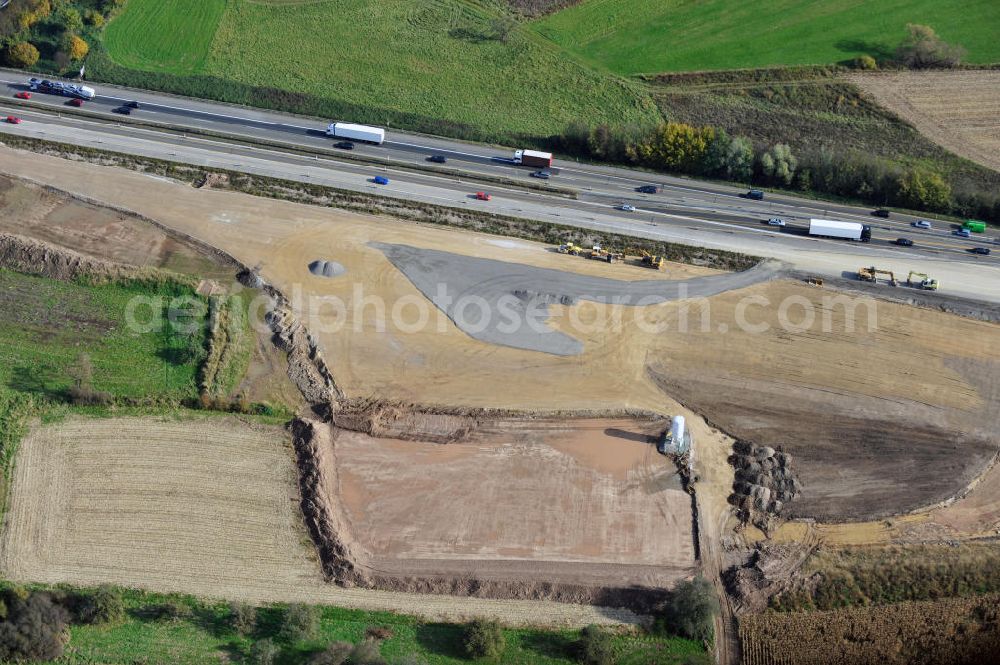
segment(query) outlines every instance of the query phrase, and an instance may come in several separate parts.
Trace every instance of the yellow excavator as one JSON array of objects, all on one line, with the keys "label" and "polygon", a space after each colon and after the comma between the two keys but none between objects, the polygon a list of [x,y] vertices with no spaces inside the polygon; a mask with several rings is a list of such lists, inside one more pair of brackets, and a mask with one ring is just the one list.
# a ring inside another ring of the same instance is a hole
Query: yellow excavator
[{"label": "yellow excavator", "polygon": [[664,263],[664,259],[662,256],[650,254],[644,250],[641,253],[641,262],[643,266],[658,270],[662,270]]},{"label": "yellow excavator", "polygon": [[888,283],[892,286],[898,286],[898,281],[895,277],[892,271],[877,268],[873,266],[871,267],[863,267],[858,270],[858,276],[862,281],[866,281],[874,283],[878,283],[878,275],[884,275],[888,276]]},{"label": "yellow excavator", "polygon": [[559,253],[572,255],[577,256],[581,255],[584,251],[583,247],[578,246],[571,242],[559,246],[557,250]]},{"label": "yellow excavator", "polygon": [[920,288],[926,290],[938,290],[939,286],[939,280],[931,278],[925,273],[914,271],[910,271],[906,281],[907,286]]}]

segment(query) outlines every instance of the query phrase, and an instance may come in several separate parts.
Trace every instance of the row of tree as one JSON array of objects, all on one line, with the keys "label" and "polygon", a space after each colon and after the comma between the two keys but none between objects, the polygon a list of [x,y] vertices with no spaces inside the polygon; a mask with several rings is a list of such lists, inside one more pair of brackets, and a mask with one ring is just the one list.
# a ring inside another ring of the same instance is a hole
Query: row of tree
[{"label": "row of tree", "polygon": [[694,126],[683,123],[665,122],[653,128],[599,126],[589,127],[582,123],[571,124],[554,142],[554,147],[563,152],[592,159],[637,165],[660,171],[721,179],[751,185],[820,192],[860,200],[877,205],[888,205],[939,213],[965,215],[1000,222],[1000,197],[981,192],[955,194],[947,180],[940,174],[919,166],[908,167],[869,155],[837,153],[825,150],[796,156],[788,145],[755,146],[747,137],[730,135],[720,128]]},{"label": "row of tree", "polygon": [[73,63],[82,61],[89,52],[89,43],[79,35],[87,27],[102,28],[108,14],[124,4],[124,0],[11,0],[10,4],[0,13],[0,43],[5,64],[26,69],[35,66],[43,55],[53,61],[57,67],[65,68]]}]

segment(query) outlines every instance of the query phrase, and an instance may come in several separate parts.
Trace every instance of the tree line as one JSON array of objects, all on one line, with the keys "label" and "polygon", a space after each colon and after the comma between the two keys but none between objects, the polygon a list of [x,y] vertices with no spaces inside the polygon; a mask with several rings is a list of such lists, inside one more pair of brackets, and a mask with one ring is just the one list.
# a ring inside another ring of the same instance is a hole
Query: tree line
[{"label": "tree line", "polygon": [[563,153],[591,159],[640,166],[659,171],[731,181],[743,184],[823,193],[882,206],[889,206],[1000,222],[1000,196],[993,192],[977,191],[955,191],[945,175],[921,165],[905,165],[869,154],[835,152],[823,149],[795,155],[788,144],[756,145],[747,137],[731,135],[721,128],[667,121],[650,128],[631,126],[617,127],[604,124],[592,126],[579,122],[569,125],[564,132],[552,140],[552,147]]}]

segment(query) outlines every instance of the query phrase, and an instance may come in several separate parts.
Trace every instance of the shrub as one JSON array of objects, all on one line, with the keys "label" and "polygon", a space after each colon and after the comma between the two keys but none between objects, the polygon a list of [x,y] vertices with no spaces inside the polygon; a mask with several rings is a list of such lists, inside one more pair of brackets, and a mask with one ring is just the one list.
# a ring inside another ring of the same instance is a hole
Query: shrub
[{"label": "shrub", "polygon": [[39,60],[40,54],[37,48],[32,44],[28,42],[20,42],[11,45],[6,49],[5,58],[7,64],[15,67],[24,68],[29,68],[34,66]]},{"label": "shrub", "polygon": [[874,57],[864,54],[853,59],[851,65],[854,69],[863,70],[877,70],[878,65]]},{"label": "shrub", "polygon": [[256,608],[246,603],[236,602],[232,602],[229,608],[229,618],[228,622],[231,629],[235,632],[241,635],[250,635],[254,630],[256,625],[257,615]]},{"label": "shrub", "polygon": [[579,662],[588,665],[613,665],[614,659],[611,636],[608,632],[590,624],[581,631],[581,636],[576,645],[576,657]]},{"label": "shrub", "polygon": [[896,50],[895,59],[898,63],[910,68],[916,69],[950,67],[955,67],[960,63],[965,54],[965,49],[957,45],[950,45],[939,38],[931,27],[917,24],[907,24],[908,35],[902,41]]},{"label": "shrub", "polygon": [[688,581],[682,581],[674,589],[661,617],[656,620],[655,629],[659,632],[666,632],[692,639],[698,639],[708,642],[712,641],[714,634],[714,616],[720,611],[718,600],[710,583],[700,576]]},{"label": "shrub", "polygon": [[378,640],[385,640],[389,639],[393,636],[393,632],[391,628],[383,626],[368,626],[365,632],[365,636],[367,639]]},{"label": "shrub", "polygon": [[799,162],[793,155],[788,145],[779,143],[773,146],[768,152],[761,156],[760,162],[763,173],[771,179],[785,186],[791,185]]},{"label": "shrub", "polygon": [[103,586],[91,592],[83,594],[76,603],[76,619],[83,623],[100,625],[117,623],[125,619],[125,609],[121,592],[114,588],[109,586]]},{"label": "shrub", "polygon": [[251,647],[248,661],[254,665],[273,665],[280,654],[280,648],[269,639],[265,639],[255,642]]},{"label": "shrub", "polygon": [[189,618],[193,615],[193,610],[189,605],[177,600],[171,599],[159,604],[146,608],[146,613],[155,620],[168,621],[179,620]]},{"label": "shrub", "polygon": [[28,660],[52,660],[61,656],[69,637],[67,624],[69,617],[67,611],[61,606],[53,602],[49,593],[35,591],[26,597],[9,591],[4,599],[7,610],[7,616],[0,624],[0,662]]},{"label": "shrub", "polygon": [[472,622],[466,627],[463,642],[466,653],[471,657],[475,658],[482,657],[497,658],[503,653],[505,646],[505,640],[499,622],[479,619]]},{"label": "shrub", "polygon": [[349,655],[347,662],[351,665],[387,665],[385,659],[382,657],[379,645],[377,641],[366,639],[353,647]]},{"label": "shrub", "polygon": [[286,641],[291,643],[313,638],[318,630],[320,616],[320,609],[306,604],[296,603],[288,606],[283,613],[279,630],[279,636]]},{"label": "shrub", "polygon": [[84,21],[88,24],[96,28],[99,28],[103,26],[105,22],[104,16],[99,12],[93,9],[89,9],[84,12]]},{"label": "shrub", "polygon": [[314,654],[308,661],[308,665],[346,665],[354,647],[351,643],[342,641],[330,643],[323,651]]}]

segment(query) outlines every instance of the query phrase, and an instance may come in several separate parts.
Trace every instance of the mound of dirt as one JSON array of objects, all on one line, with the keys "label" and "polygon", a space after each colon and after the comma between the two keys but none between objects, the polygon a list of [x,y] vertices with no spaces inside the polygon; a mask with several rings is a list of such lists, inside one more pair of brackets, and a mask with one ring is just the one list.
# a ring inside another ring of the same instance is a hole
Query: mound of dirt
[{"label": "mound of dirt", "polygon": [[313,275],[331,278],[345,274],[346,270],[343,265],[334,261],[322,260],[314,260],[308,266],[309,270]]},{"label": "mound of dirt", "polygon": [[795,498],[801,490],[801,485],[791,469],[791,455],[767,446],[756,446],[746,441],[737,441],[734,445],[734,453],[729,460],[736,470],[730,503],[737,507],[737,515],[744,523],[751,521],[767,533],[781,513],[784,505]]}]

